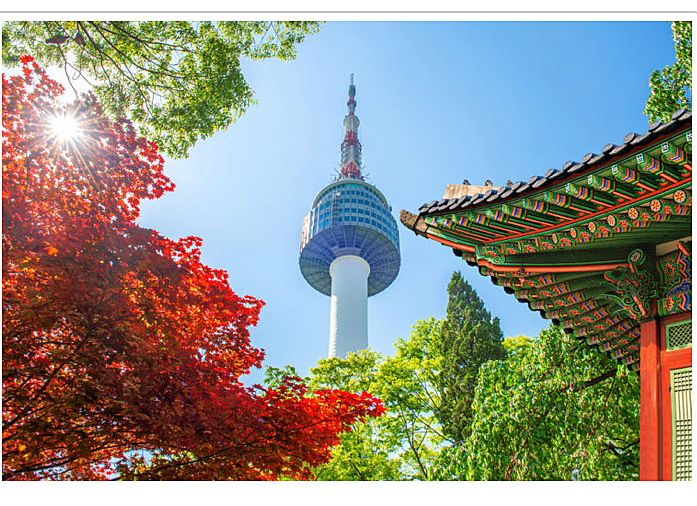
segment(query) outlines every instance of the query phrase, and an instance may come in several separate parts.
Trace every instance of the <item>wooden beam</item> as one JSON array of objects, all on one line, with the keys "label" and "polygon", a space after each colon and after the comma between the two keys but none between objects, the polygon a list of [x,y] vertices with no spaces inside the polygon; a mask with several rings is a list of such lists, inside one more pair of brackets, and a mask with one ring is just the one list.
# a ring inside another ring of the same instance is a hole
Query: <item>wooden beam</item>
[{"label": "wooden beam", "polygon": [[640,410],[640,481],[656,481],[662,479],[662,444],[661,437],[662,433],[661,418],[661,396],[660,381],[661,377],[660,364],[660,341],[659,322],[658,318],[654,317],[641,323],[641,344],[640,361],[641,365]]}]

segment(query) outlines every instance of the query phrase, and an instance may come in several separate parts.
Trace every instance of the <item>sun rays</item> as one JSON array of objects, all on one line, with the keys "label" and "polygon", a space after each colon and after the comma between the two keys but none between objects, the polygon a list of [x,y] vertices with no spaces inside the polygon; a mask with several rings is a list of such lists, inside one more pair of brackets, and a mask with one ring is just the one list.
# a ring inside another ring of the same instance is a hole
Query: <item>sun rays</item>
[{"label": "sun rays", "polygon": [[75,116],[68,114],[59,114],[49,119],[49,124],[50,132],[58,142],[65,143],[78,140],[82,137],[83,129]]}]

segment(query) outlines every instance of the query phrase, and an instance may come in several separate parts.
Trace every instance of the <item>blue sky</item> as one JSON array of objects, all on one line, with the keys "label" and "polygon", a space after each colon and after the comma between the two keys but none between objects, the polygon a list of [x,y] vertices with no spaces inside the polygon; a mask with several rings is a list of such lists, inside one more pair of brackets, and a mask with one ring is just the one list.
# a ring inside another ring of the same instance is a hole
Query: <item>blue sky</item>
[{"label": "blue sky", "polygon": [[[364,171],[391,203],[396,220],[402,207],[414,213],[422,203],[441,198],[447,184],[469,179],[472,184],[525,180],[601,149],[608,142],[620,143],[627,132],[645,132],[649,124],[643,113],[650,72],[675,61],[670,24],[658,22],[329,22],[299,46],[296,60],[244,62],[243,70],[259,101],[234,125],[197,145],[186,160],[167,161],[166,172],[178,186],[174,192],[144,205],[140,223],[173,238],[195,235],[203,238],[203,262],[229,271],[231,288],[240,294],[249,294],[266,301],[258,326],[250,331],[253,345],[266,350],[266,364],[280,367],[291,363],[302,375],[328,352],[329,298],[312,289],[299,274],[298,257],[301,224],[315,197],[338,168],[349,77],[354,72]],[[500,317],[504,336],[535,335],[549,323],[454,256],[452,250],[417,236],[399,224],[402,262],[399,276],[388,290],[368,299],[369,339],[372,348],[391,355],[396,337],[406,338],[417,319],[445,316],[447,284],[454,270],[460,270],[495,316]],[[260,382],[263,373],[255,372],[245,381]]]}]

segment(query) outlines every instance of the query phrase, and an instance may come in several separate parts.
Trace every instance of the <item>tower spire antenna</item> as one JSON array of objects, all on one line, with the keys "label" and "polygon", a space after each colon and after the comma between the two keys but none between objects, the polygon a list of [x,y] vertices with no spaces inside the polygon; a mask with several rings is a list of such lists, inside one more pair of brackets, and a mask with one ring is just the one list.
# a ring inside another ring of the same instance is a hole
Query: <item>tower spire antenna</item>
[{"label": "tower spire antenna", "polygon": [[358,129],[360,122],[355,114],[356,103],[355,98],[356,92],[354,82],[354,76],[351,72],[350,77],[348,109],[348,113],[344,119],[345,135],[344,140],[341,145],[341,169],[339,179],[350,178],[364,180],[361,171],[361,162],[362,148],[358,138]]}]

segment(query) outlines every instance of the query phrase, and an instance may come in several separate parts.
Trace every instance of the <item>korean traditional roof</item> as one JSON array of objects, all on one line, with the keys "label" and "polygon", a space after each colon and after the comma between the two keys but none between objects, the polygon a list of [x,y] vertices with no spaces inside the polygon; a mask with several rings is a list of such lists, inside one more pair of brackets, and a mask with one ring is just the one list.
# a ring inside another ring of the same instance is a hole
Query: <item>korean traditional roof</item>
[{"label": "korean traditional roof", "polygon": [[417,215],[402,210],[400,217],[403,224],[418,234],[444,244],[494,282],[575,336],[600,349],[632,369],[639,369],[639,328],[642,320],[656,314],[664,315],[691,309],[691,200],[692,112],[680,109],[668,123],[654,122],[643,135],[632,133],[625,136],[621,145],[606,144],[600,154],[587,153],[580,162],[568,161],[559,169],[550,169],[545,174],[480,193],[464,191],[463,197],[438,200],[422,205]]}]

